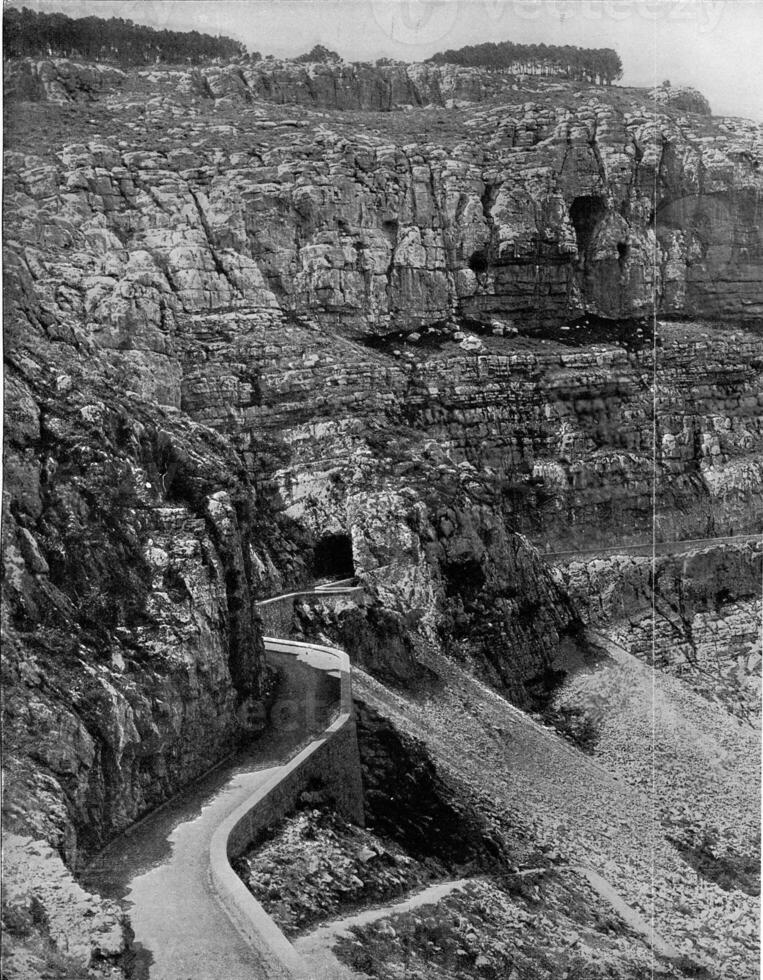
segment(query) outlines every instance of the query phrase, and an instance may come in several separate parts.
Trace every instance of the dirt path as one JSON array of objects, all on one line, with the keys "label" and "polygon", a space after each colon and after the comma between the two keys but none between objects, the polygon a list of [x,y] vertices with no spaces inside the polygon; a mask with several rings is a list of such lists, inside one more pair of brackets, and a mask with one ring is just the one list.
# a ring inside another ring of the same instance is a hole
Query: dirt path
[{"label": "dirt path", "polygon": [[470,879],[456,879],[437,883],[411,895],[403,901],[375,908],[370,908],[330,922],[295,940],[293,945],[308,966],[307,980],[349,980],[363,976],[350,970],[339,961],[331,950],[334,941],[341,935],[348,935],[353,927],[367,925],[382,918],[409,912],[422,906],[435,904],[455,890],[463,887]]},{"label": "dirt path", "polygon": [[[600,874],[633,913],[650,923],[672,949],[703,962],[712,970],[722,965],[724,980],[750,980],[757,975],[757,956],[752,954],[750,937],[758,920],[758,899],[735,890],[730,892],[697,875],[667,840],[660,821],[659,802],[678,790],[671,781],[680,777],[678,765],[667,764],[654,781],[652,741],[657,738],[656,759],[687,758],[696,752],[698,806],[720,807],[719,793],[733,801],[738,823],[746,828],[757,803],[756,787],[745,777],[760,756],[755,745],[737,745],[743,732],[738,724],[672,679],[656,676],[636,663],[620,677],[621,664],[615,663],[612,690],[603,691],[602,715],[621,727],[624,746],[630,742],[644,769],[645,779],[629,786],[615,757],[597,760],[577,750],[520,711],[457,664],[442,658],[436,664],[442,683],[435,694],[405,695],[388,689],[358,669],[355,673],[355,694],[388,716],[404,732],[423,739],[444,772],[478,794],[485,794],[534,841],[545,842],[570,863]],[[725,764],[722,769],[708,765],[721,754]],[[516,858],[533,860],[530,853]],[[619,721],[627,716],[629,727]]]},{"label": "dirt path", "polygon": [[608,546],[600,548],[586,548],[544,552],[540,544],[535,545],[547,560],[561,560],[568,561],[575,558],[602,557],[624,554],[649,557],[653,552],[658,556],[683,553],[681,552],[726,544],[738,544],[750,541],[762,541],[762,534],[744,534],[731,536],[696,539],[683,539],[675,541],[659,542],[653,547],[651,542],[635,544]]},{"label": "dirt path", "polygon": [[605,878],[592,869],[580,866],[574,868],[585,876],[591,885],[617,912],[630,928],[644,936],[655,951],[662,956],[672,959],[680,959],[681,953],[674,946],[667,942],[655,932],[653,925],[626,903]]}]

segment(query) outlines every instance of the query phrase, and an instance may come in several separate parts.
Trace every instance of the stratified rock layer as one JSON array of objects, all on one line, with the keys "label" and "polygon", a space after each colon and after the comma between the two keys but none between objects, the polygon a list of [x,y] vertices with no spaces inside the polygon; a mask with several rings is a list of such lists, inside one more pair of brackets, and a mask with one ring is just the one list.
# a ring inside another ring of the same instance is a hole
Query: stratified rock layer
[{"label": "stratified rock layer", "polygon": [[603,630],[628,652],[687,683],[710,702],[722,705],[727,711],[756,725],[760,715],[761,671],[760,628],[763,569],[763,542],[761,538],[690,546],[682,553],[652,557],[647,555],[573,556],[558,559],[557,575],[585,623]]},{"label": "stratified rock layer", "polygon": [[[581,614],[538,552],[647,538],[656,505],[658,535],[665,539],[757,531],[761,520],[761,376],[760,126],[738,120],[716,120],[669,101],[658,106],[635,90],[586,88],[539,80],[515,90],[511,79],[446,68],[332,69],[263,68],[120,74],[48,63],[14,67],[15,94],[42,100],[10,104],[6,183],[6,468],[3,533],[7,806],[12,827],[55,844],[70,860],[95,848],[219,759],[237,743],[239,706],[267,692],[255,599],[308,583],[332,548],[346,557],[374,598],[374,615],[468,662],[523,707],[543,702],[557,664],[580,643]],[[361,656],[374,660],[373,629]]]}]

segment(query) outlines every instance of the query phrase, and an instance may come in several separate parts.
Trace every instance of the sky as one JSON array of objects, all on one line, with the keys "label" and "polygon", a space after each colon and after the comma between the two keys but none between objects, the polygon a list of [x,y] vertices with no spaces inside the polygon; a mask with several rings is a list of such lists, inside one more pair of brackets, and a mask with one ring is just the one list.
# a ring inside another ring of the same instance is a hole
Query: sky
[{"label": "sky", "polygon": [[62,11],[72,16],[119,16],[156,27],[228,35],[244,42],[249,49],[283,58],[303,53],[319,42],[338,52],[348,60],[372,60],[382,55],[408,61],[421,60],[440,50],[487,41],[511,41],[616,48],[625,68],[621,84],[647,86],[665,79],[699,88],[709,100],[714,113],[763,118],[763,0],[15,0],[12,5],[47,11]]}]

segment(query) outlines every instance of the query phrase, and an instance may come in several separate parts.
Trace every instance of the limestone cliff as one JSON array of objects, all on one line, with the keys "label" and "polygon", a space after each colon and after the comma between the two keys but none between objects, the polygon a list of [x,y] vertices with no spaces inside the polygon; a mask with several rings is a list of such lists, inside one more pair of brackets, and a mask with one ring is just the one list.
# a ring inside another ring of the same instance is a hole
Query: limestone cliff
[{"label": "limestone cliff", "polygon": [[693,546],[679,554],[642,555],[580,556],[560,559],[556,575],[570,596],[576,609],[587,623],[606,631],[616,642],[641,659],[681,678],[711,702],[721,704],[725,710],[757,724],[761,706],[760,600],[763,577],[763,544],[759,538]]},{"label": "limestone cliff", "polygon": [[[6,171],[6,475],[4,519],[7,798],[12,827],[55,843],[69,859],[98,845],[223,756],[237,741],[237,707],[266,688],[254,599],[307,583],[315,573],[359,574],[385,615],[426,643],[469,662],[524,706],[542,700],[560,655],[577,643],[581,615],[536,548],[645,539],[655,493],[661,538],[759,530],[761,517],[761,376],[760,126],[712,117],[634,90],[590,88],[539,79],[527,82],[435,67],[316,70],[293,67],[85,74],[29,65],[12,68],[16,97],[58,99],[8,103]],[[648,320],[655,296],[663,320]]]},{"label": "limestone cliff", "polygon": [[[204,192],[196,205],[210,220],[212,244],[255,261],[268,285],[290,309],[308,306],[333,321],[380,333],[396,323],[407,329],[452,315],[498,313],[543,325],[586,311],[619,318],[649,314],[654,290],[663,311],[751,321],[760,315],[760,126],[734,119],[712,120],[698,93],[593,88],[450,66],[300,65],[274,62],[190,72],[163,70],[137,72],[129,79],[108,70],[52,61],[11,65],[8,78],[38,78],[38,96],[68,101],[74,77],[107,108],[153,116],[235,113],[237,122],[208,147],[223,154],[210,169],[209,154],[180,152],[165,166],[163,157],[71,161],[67,166],[143,171],[141,181],[167,180],[166,173],[200,170],[189,182]],[[320,115],[271,119],[261,100],[335,109],[379,112],[401,104],[442,106],[449,91],[470,111],[466,118],[458,108],[417,119],[427,136],[417,139],[416,126],[404,127],[406,142],[385,138],[381,122],[344,113],[327,126]],[[260,138],[264,120],[306,129],[275,144]],[[130,201],[131,189],[118,190],[113,183],[106,197]],[[10,91],[29,97],[30,90],[19,83]],[[169,195],[187,197],[188,191],[166,188]],[[474,102],[492,104],[475,112]]]},{"label": "limestone cliff", "polygon": [[[342,110],[388,111],[412,106],[441,105],[453,100],[480,101],[521,89],[522,81],[514,72],[492,72],[455,65],[415,64],[388,61],[384,64],[334,62],[324,63],[302,63],[267,58],[254,64],[245,61],[228,65],[203,65],[194,70],[161,66],[140,71],[140,76],[156,90],[191,95],[199,99],[245,103],[262,100],[279,104],[296,105]],[[6,94],[11,97],[53,102],[88,101],[98,98],[105,86],[121,85],[126,79],[125,73],[106,65],[83,64],[61,58],[43,59],[15,59],[9,62],[6,77]]]},{"label": "limestone cliff", "polygon": [[262,651],[252,603],[253,592],[263,584],[255,553],[263,544],[255,528],[256,494],[236,455],[209,431],[145,405],[92,365],[94,351],[45,341],[43,332],[27,320],[27,337],[17,335],[11,317],[6,339],[6,429],[4,503],[5,760],[9,767],[9,798],[31,795],[36,805],[21,817],[23,829],[46,833],[73,859],[77,847],[93,848],[215,762],[235,745],[237,705],[263,688]]}]

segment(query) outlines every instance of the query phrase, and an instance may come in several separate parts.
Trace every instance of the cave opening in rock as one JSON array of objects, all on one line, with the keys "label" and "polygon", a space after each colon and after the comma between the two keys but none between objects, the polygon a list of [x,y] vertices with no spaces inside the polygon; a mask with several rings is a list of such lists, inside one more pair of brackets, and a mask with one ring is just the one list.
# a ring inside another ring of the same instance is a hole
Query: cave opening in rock
[{"label": "cave opening in rock", "polygon": [[570,208],[570,217],[576,233],[579,256],[583,258],[591,243],[595,228],[606,212],[606,205],[602,197],[590,195],[575,197]]},{"label": "cave opening in rock", "polygon": [[617,243],[618,259],[621,268],[625,265],[630,251],[630,246],[625,242],[621,241]]},{"label": "cave opening in rock", "polygon": [[314,575],[319,578],[345,578],[354,576],[354,568],[351,538],[345,534],[331,534],[324,536],[317,541],[314,550]]},{"label": "cave opening in rock", "polygon": [[468,262],[469,267],[475,274],[479,275],[485,273],[488,268],[488,258],[485,250],[476,250],[470,255]]},{"label": "cave opening in rock", "polygon": [[398,236],[398,221],[395,219],[382,220],[382,231],[391,246],[396,244]]}]

